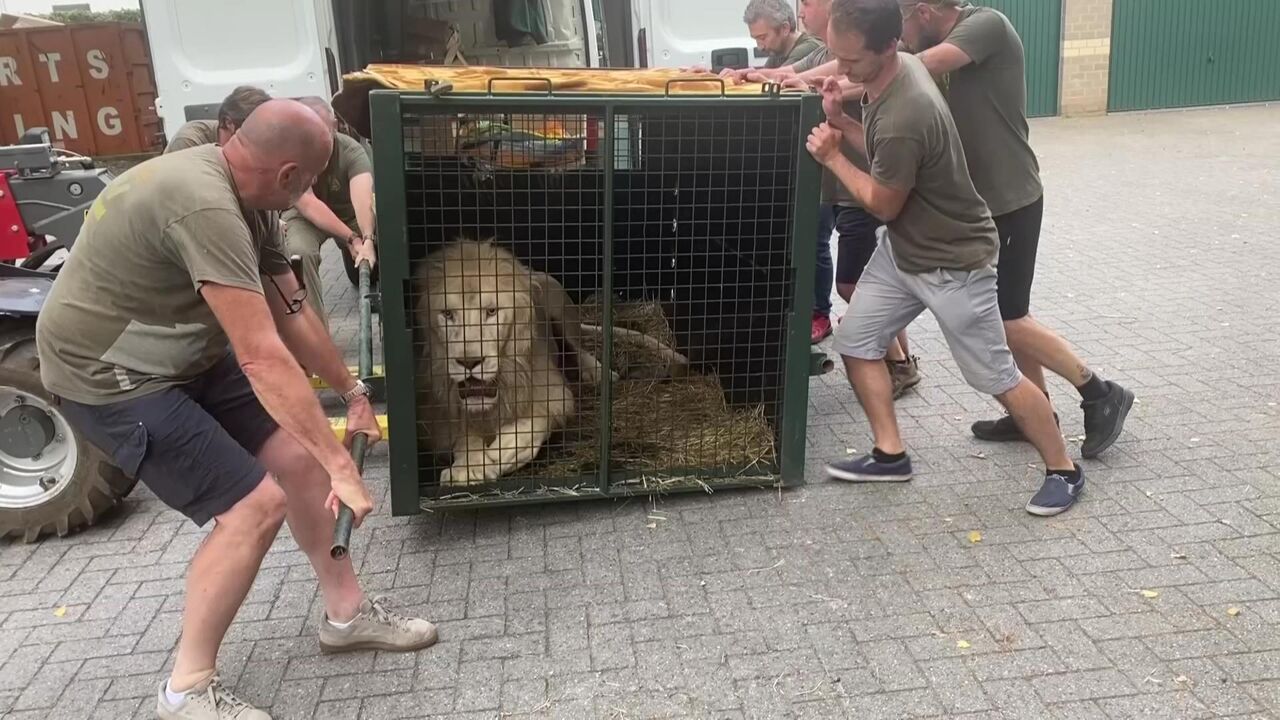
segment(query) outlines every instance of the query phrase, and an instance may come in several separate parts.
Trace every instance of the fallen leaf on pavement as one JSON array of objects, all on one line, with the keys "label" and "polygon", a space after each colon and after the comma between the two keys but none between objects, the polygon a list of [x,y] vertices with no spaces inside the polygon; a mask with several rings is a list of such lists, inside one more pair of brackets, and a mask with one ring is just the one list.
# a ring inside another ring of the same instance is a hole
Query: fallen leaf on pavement
[{"label": "fallen leaf on pavement", "polygon": [[963,649],[967,649],[971,647],[971,645],[968,641],[964,640],[958,640],[956,644],[957,648]]},{"label": "fallen leaf on pavement", "polygon": [[1241,612],[1240,608],[1233,607],[1227,609],[1227,614],[1232,617],[1238,616]]},{"label": "fallen leaf on pavement", "polygon": [[57,617],[65,617],[67,610],[67,606],[60,606],[53,611],[53,614]]},{"label": "fallen leaf on pavement", "polygon": [[968,539],[970,543],[977,543],[982,542],[983,538],[982,534],[978,531],[974,530],[969,532]]},{"label": "fallen leaf on pavement", "polygon": [[1144,598],[1153,599],[1159,597],[1159,592],[1152,590],[1141,590],[1140,593]]}]

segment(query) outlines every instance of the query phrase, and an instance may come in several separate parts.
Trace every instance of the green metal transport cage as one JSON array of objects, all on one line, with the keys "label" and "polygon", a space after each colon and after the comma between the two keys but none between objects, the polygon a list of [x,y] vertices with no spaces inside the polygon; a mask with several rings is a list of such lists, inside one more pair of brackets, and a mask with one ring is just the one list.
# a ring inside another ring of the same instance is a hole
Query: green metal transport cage
[{"label": "green metal transport cage", "polygon": [[428,510],[748,487],[781,487],[803,483],[809,376],[815,364],[810,341],[820,168],[803,147],[808,131],[820,120],[820,98],[812,93],[686,94],[667,90],[647,95],[546,92],[447,94],[378,90],[369,95],[380,236],[380,306],[387,402],[392,509],[397,516]]}]

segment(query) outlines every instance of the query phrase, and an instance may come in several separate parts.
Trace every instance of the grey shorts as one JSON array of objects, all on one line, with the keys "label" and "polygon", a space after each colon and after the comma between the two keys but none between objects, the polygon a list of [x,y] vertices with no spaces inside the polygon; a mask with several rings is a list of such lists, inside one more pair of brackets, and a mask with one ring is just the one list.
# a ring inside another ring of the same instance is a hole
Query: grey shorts
[{"label": "grey shorts", "polygon": [[878,244],[859,281],[848,310],[833,336],[833,346],[841,355],[866,360],[883,360],[889,342],[927,308],[935,317],[957,364],[966,381],[978,391],[992,395],[1002,395],[1018,385],[1022,377],[1007,344],[998,302],[996,268],[988,267],[970,271],[940,270],[917,274],[903,272],[896,265],[885,228],[878,230]]}]

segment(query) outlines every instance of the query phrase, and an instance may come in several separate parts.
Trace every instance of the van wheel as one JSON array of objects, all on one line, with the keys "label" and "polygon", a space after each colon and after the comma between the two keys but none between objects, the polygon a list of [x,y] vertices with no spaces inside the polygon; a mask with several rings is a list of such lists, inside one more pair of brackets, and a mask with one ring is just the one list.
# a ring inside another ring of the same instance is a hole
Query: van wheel
[{"label": "van wheel", "polygon": [[75,433],[42,385],[35,345],[33,322],[0,324],[0,537],[17,536],[30,543],[49,533],[63,536],[96,523],[117,507],[137,483],[113,466],[105,454]]}]

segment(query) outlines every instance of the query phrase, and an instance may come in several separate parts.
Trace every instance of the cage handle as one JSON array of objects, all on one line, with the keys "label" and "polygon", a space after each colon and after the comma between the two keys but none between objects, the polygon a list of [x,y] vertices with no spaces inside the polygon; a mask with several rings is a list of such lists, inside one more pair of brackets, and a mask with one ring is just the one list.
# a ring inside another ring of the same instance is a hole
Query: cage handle
[{"label": "cage handle", "polygon": [[436,79],[429,79],[424,82],[424,92],[433,97],[438,97],[444,94],[450,93],[454,90],[452,83],[440,81]]},{"label": "cage handle", "polygon": [[675,78],[667,80],[664,89],[664,93],[666,97],[670,97],[671,89],[673,85],[684,83],[718,82],[720,86],[720,97],[726,97],[726,85],[723,78],[715,77],[717,78]]},{"label": "cage handle", "polygon": [[554,86],[551,79],[543,77],[525,76],[510,76],[506,77],[493,77],[488,79],[487,86],[487,93],[492,96],[494,93],[494,84],[500,82],[532,81],[546,84],[546,94],[549,96],[553,95]]}]

